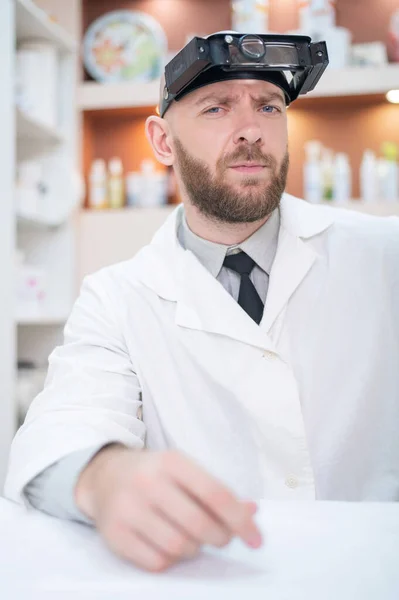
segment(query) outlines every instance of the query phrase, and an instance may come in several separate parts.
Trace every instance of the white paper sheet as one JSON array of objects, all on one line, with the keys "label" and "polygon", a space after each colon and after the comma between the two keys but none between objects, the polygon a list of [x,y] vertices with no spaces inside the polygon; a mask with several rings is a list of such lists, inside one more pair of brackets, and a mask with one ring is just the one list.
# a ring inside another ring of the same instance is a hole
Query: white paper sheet
[{"label": "white paper sheet", "polygon": [[339,600],[399,600],[399,504],[314,502],[310,503],[263,503],[257,519],[265,535],[265,544],[261,550],[251,551],[238,541],[222,551],[206,550],[200,558],[177,566],[164,574],[156,575],[147,574],[113,556],[107,549],[95,531],[82,525],[64,522],[25,509],[0,499],[0,600],[26,599],[123,600],[141,598],[148,600]]}]

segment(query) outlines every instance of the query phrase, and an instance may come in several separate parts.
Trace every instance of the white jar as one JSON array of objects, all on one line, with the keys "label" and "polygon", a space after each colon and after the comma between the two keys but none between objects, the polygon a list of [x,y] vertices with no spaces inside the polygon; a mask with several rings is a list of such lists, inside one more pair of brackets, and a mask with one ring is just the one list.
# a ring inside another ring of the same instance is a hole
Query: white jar
[{"label": "white jar", "polygon": [[334,166],[334,179],[333,200],[337,203],[346,203],[351,199],[352,183],[352,176],[349,156],[345,153],[337,153],[335,157]]},{"label": "white jar", "polygon": [[108,207],[107,182],[107,171],[106,164],[104,159],[96,159],[92,161],[89,177],[89,208],[94,209],[103,209]]},{"label": "white jar", "polygon": [[233,30],[242,33],[256,33],[260,34],[268,32],[269,28],[269,0],[232,0],[232,26]]},{"label": "white jar", "polygon": [[378,177],[378,162],[375,153],[371,150],[365,150],[363,156],[360,169],[360,196],[363,202],[368,203],[376,202],[379,200]]},{"label": "white jar", "polygon": [[17,105],[25,112],[34,119],[50,127],[54,128],[58,127],[58,52],[56,47],[49,42],[41,40],[23,41],[19,46],[16,55]]},{"label": "white jar", "polygon": [[306,159],[303,167],[304,183],[304,196],[305,200],[311,203],[320,203],[323,198],[323,178],[321,156],[322,146],[320,142],[316,140],[311,140],[305,144]]},{"label": "white jar", "polygon": [[399,200],[399,168],[397,162],[393,160],[389,160],[385,158],[381,158],[378,162],[378,170],[379,192],[380,199],[384,202],[395,203]]},{"label": "white jar", "polygon": [[142,202],[142,191],[143,187],[142,182],[142,176],[140,172],[131,172],[126,175],[126,184],[127,206],[140,206]]},{"label": "white jar", "polygon": [[141,164],[141,194],[139,206],[148,208],[161,206],[165,204],[167,200],[167,191],[168,177],[167,173],[157,171],[153,159],[143,160]]},{"label": "white jar", "polygon": [[299,27],[302,32],[313,35],[316,32],[320,32],[328,28],[334,27],[336,22],[335,9],[336,0],[298,0],[299,8]]}]

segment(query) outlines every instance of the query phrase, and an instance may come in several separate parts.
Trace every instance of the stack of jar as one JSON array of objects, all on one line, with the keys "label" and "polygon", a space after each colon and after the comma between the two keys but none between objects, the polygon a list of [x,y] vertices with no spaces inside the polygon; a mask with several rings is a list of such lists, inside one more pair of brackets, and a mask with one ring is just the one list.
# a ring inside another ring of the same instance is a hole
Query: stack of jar
[{"label": "stack of jar", "polygon": [[[324,201],[333,201],[337,203],[344,203],[352,199],[352,170],[348,154],[342,152],[334,153],[331,149],[324,147],[318,140],[312,140],[305,145],[306,159],[304,166],[304,198],[310,202],[317,203]],[[397,145],[391,142],[384,142],[381,147],[381,156],[377,157],[376,153],[369,149],[364,151],[360,169],[360,199],[365,202],[399,202],[399,168],[398,163],[399,149]]]},{"label": "stack of jar", "polygon": [[157,171],[155,163],[152,159],[142,160],[140,171],[127,173],[125,178],[122,160],[116,156],[107,163],[102,159],[93,160],[89,177],[89,185],[88,204],[91,209],[120,209],[126,206],[143,207],[151,207],[165,205],[168,200],[168,194],[169,174],[164,171]]},{"label": "stack of jar", "polygon": [[58,104],[59,58],[57,47],[52,43],[39,39],[32,39],[21,42],[18,47],[16,55],[16,76],[15,80],[16,94],[16,105],[31,118],[51,128],[57,128],[59,124]]}]

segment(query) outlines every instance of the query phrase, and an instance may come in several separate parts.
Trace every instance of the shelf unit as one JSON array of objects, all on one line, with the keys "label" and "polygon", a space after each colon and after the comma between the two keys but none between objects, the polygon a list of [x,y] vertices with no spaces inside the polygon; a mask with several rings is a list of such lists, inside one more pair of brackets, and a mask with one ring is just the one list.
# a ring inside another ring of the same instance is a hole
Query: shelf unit
[{"label": "shelf unit", "polygon": [[[2,92],[0,96],[0,170],[3,200],[0,204],[0,271],[2,282],[0,325],[0,489],[4,479],[9,444],[16,431],[18,413],[14,397],[17,360],[32,360],[40,366],[45,366],[50,352],[61,335],[63,326],[76,296],[75,252],[75,217],[68,209],[76,192],[74,174],[77,152],[77,114],[75,98],[78,75],[77,35],[68,33],[31,0],[3,0],[0,4],[0,51],[2,58]],[[18,44],[25,39],[43,39],[57,46],[59,64],[58,123],[56,129],[36,120],[15,106],[15,54]],[[22,214],[16,204],[15,183],[18,162],[29,159],[42,161],[45,179],[51,184],[43,214]],[[17,308],[15,298],[16,248],[24,252],[28,264],[45,268],[48,282],[48,294],[42,306],[35,310]],[[80,23],[80,1],[45,0],[48,7],[76,13],[76,22]],[[71,178],[64,174],[71,173]]]},{"label": "shelf unit", "polygon": [[[77,78],[77,44],[74,38],[50,18],[46,12],[34,4],[32,0],[15,0],[15,38],[16,44],[25,39],[38,38],[47,40],[57,47],[59,60],[58,127],[52,128],[32,118],[18,108],[15,109],[16,147],[17,160],[33,159],[42,161],[45,177],[52,179],[52,195],[44,213],[36,215],[24,214],[19,209],[15,209],[15,219],[17,227],[17,243],[19,248],[25,252],[28,264],[46,267],[48,274],[48,296],[47,305],[52,307],[48,318],[45,303],[41,309],[43,324],[53,320],[52,313],[67,315],[74,298],[74,271],[74,222],[65,209],[57,209],[57,205],[68,206],[75,191],[73,181],[73,169],[76,158],[77,130],[77,116],[74,104]],[[69,168],[71,175],[69,179],[65,176],[57,182],[53,173],[57,168],[64,172]],[[55,8],[61,0],[53,0],[52,4]],[[22,317],[16,321],[22,325],[26,320]],[[24,354],[24,348],[18,348],[19,356]],[[54,214],[64,214],[62,219],[55,218]],[[62,273],[62,278],[57,274]]]}]

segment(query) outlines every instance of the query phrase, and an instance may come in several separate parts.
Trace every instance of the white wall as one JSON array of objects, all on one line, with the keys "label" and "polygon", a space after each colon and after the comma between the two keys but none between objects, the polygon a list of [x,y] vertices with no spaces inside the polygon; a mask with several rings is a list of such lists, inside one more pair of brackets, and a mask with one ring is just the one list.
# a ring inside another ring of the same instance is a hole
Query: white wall
[{"label": "white wall", "polygon": [[14,123],[13,96],[14,22],[14,0],[0,0],[0,55],[1,59],[0,74],[0,133],[0,251],[0,491],[3,486],[8,457],[8,450],[15,428],[16,419],[13,398],[13,389],[15,361],[14,318],[13,311],[14,289],[12,284],[13,278],[14,246],[14,218],[13,214],[14,166]]}]

